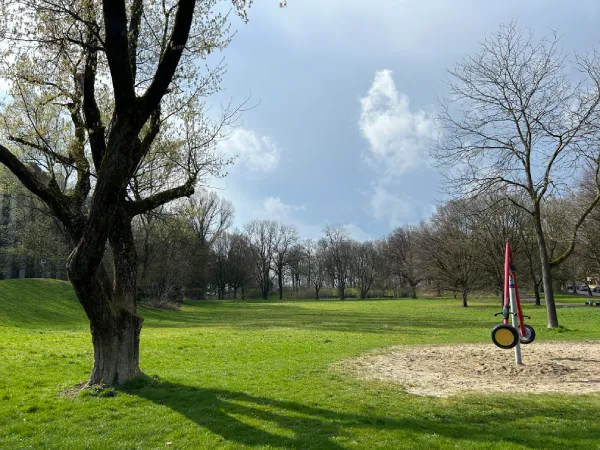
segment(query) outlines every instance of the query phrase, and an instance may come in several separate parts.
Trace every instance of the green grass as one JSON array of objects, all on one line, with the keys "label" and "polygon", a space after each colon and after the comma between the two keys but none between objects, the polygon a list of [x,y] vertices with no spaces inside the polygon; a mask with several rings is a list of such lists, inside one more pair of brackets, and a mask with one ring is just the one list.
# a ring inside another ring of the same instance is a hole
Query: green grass
[{"label": "green grass", "polygon": [[[498,305],[476,302],[465,310],[457,300],[413,300],[241,302],[196,302],[184,306],[180,312],[140,311],[146,320],[142,333],[141,368],[149,376],[121,389],[68,395],[75,385],[86,380],[93,360],[87,321],[68,284],[49,280],[13,280],[0,282],[0,448],[144,448],[294,448],[299,449],[386,448],[494,448],[598,448],[600,396],[532,395],[470,395],[444,399],[420,397],[404,393],[396,386],[352,380],[330,369],[332,362],[388,345],[426,343],[489,342],[489,329],[495,324]],[[552,331],[545,329],[545,309],[525,306],[540,341],[597,339],[600,331],[600,308],[559,308],[559,318],[564,328]]]}]

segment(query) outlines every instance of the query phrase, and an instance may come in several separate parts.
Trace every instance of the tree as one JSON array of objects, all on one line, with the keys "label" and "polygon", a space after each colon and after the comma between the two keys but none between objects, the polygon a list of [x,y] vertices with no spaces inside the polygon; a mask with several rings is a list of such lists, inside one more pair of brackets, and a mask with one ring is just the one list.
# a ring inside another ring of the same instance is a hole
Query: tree
[{"label": "tree", "polygon": [[215,240],[214,245],[211,251],[212,254],[210,266],[213,284],[217,288],[218,298],[221,300],[225,298],[225,291],[229,281],[230,273],[230,262],[229,257],[231,242],[230,235],[227,233],[223,233]]},{"label": "tree", "polygon": [[297,243],[290,249],[288,257],[288,264],[292,281],[293,288],[296,293],[296,298],[299,298],[299,292],[301,281],[301,277],[308,274],[305,267],[310,257],[307,255],[305,246],[301,243]]},{"label": "tree", "polygon": [[376,275],[377,267],[379,260],[379,256],[373,242],[352,242],[352,262],[356,276],[359,293],[361,299],[365,299],[372,285]]},{"label": "tree", "polygon": [[[89,320],[94,350],[94,365],[88,384],[121,384],[139,375],[139,338],[143,320],[136,312],[137,258],[132,228],[132,219],[177,198],[193,194],[195,184],[205,171],[204,154],[220,138],[222,125],[232,116],[228,113],[214,126],[207,126],[200,99],[218,89],[222,67],[202,76],[194,61],[228,45],[230,38],[228,16],[215,11],[216,0],[205,0],[198,9],[194,0],[158,3],[134,0],[55,2],[38,0],[31,2],[3,1],[0,27],[8,44],[1,60],[0,75],[10,82],[12,102],[2,111],[2,127],[0,139],[0,160],[26,188],[41,199],[66,230],[73,250],[67,261],[68,276]],[[175,144],[163,159],[178,167],[169,183],[158,186],[159,190],[145,197],[134,187],[140,168],[164,151],[157,147],[157,137],[170,135]],[[114,284],[110,282],[103,260],[107,241],[110,247],[114,265]],[[244,18],[248,1],[236,0],[233,7]],[[33,170],[29,162],[40,163]]]},{"label": "tree", "polygon": [[280,224],[277,229],[275,237],[274,253],[273,258],[273,270],[277,277],[279,293],[279,299],[283,299],[283,290],[284,272],[289,263],[290,252],[298,239],[298,230],[292,225]]},{"label": "tree", "polygon": [[263,299],[267,300],[271,285],[271,271],[273,259],[277,243],[278,224],[274,221],[268,220],[254,220],[246,225],[245,231],[253,256],[255,271],[254,271],[257,284],[261,291]]},{"label": "tree", "polygon": [[194,258],[195,250],[195,237],[189,228],[185,217],[162,211],[164,213],[139,216],[133,224],[133,232],[139,258],[138,299],[153,303],[162,307],[167,306],[170,302],[183,303],[184,286],[189,284],[192,277],[193,267],[190,263]]},{"label": "tree", "polygon": [[253,273],[252,251],[246,237],[242,233],[235,232],[230,235],[230,244],[228,256],[229,267],[228,280],[229,285],[233,291],[233,297],[237,299],[237,293],[240,288],[242,289],[242,299],[245,299],[245,289],[252,277]]},{"label": "tree", "polygon": [[314,247],[306,247],[312,249],[309,270],[309,287],[313,287],[315,290],[315,298],[319,300],[319,291],[323,286],[325,279],[327,259],[327,244],[325,240],[321,238]]},{"label": "tree", "polygon": [[478,228],[468,202],[464,201],[452,201],[440,207],[430,220],[422,225],[420,233],[420,245],[425,263],[429,269],[429,276],[440,282],[444,289],[460,293],[462,297],[462,303],[464,307],[468,307],[468,294],[487,285],[483,269],[478,258],[478,249],[474,243]]},{"label": "tree", "polygon": [[206,283],[206,275],[207,259],[213,244],[226,230],[230,228],[233,222],[234,210],[233,205],[228,201],[219,197],[217,193],[213,191],[202,190],[189,198],[189,207],[185,209],[185,213],[189,218],[191,228],[196,236],[198,240],[196,264],[196,280],[200,289],[200,299],[205,299]]},{"label": "tree", "polygon": [[333,283],[338,290],[339,299],[345,299],[345,291],[349,275],[351,260],[351,243],[346,229],[342,226],[327,226],[324,231],[325,235],[326,259],[326,266]]},{"label": "tree", "polygon": [[420,266],[418,243],[419,237],[417,228],[411,226],[396,228],[386,239],[384,243],[384,255],[389,264],[389,270],[400,278],[400,282],[409,286],[412,298],[417,298],[417,293],[416,289],[423,277],[423,272]]},{"label": "tree", "polygon": [[30,277],[48,277],[65,278],[64,262],[70,250],[67,236],[63,227],[49,211],[47,207],[15,180],[13,176],[3,171],[0,175],[0,224],[1,236],[0,251],[1,263],[0,276],[9,278],[21,276]]},{"label": "tree", "polygon": [[[558,324],[553,292],[552,269],[565,260],[574,250],[579,229],[600,199],[600,155],[594,140],[596,132],[592,123],[597,117],[600,100],[600,65],[596,54],[575,58],[575,68],[582,78],[578,81],[570,81],[567,75],[567,55],[559,47],[559,39],[556,35],[536,41],[531,34],[525,34],[518,30],[514,22],[487,36],[476,55],[462,60],[448,73],[448,99],[441,102],[438,120],[441,128],[440,138],[435,154],[441,166],[453,168],[449,174],[452,189],[463,195],[501,191],[511,194],[507,197],[532,217],[537,239],[546,300],[548,327],[555,328]],[[546,198],[565,196],[584,167],[596,175],[592,179],[594,194],[590,200],[580,205],[574,219],[568,245],[560,255],[550,259],[544,228],[543,204]]]}]

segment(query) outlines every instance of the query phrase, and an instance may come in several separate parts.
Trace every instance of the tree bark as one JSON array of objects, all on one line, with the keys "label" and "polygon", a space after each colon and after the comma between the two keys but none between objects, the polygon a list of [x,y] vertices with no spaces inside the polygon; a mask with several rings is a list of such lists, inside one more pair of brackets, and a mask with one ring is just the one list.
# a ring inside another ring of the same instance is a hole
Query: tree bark
[{"label": "tree bark", "polygon": [[137,253],[131,223],[132,218],[120,207],[116,212],[114,218],[109,234],[109,243],[113,252],[114,268],[114,296],[113,300],[116,305],[129,311],[135,315],[137,308]]},{"label": "tree bark", "polygon": [[547,311],[547,328],[558,328],[558,322],[553,289],[553,284],[550,260],[547,251],[543,229],[539,212],[539,206],[537,206],[536,214],[534,214],[534,220],[538,241],[538,246],[540,257],[544,289],[546,309]]},{"label": "tree bark", "polygon": [[316,300],[320,299],[319,298],[319,288],[315,288],[316,296]]},{"label": "tree bark", "polygon": [[94,364],[88,385],[95,385],[100,384],[108,386],[122,384],[141,375],[139,367],[139,355],[140,333],[142,326],[143,318],[123,308],[102,324],[95,324],[93,320],[89,321],[94,351]]},{"label": "tree bark", "polygon": [[[90,326],[94,351],[94,365],[88,384],[92,385],[97,384],[112,385],[124,383],[142,374],[139,368],[139,354],[140,334],[143,322],[143,318],[137,315],[136,289],[137,277],[137,255],[130,218],[120,207],[115,214],[109,235],[109,242],[113,253],[114,263],[114,286],[112,303],[109,309],[110,314],[103,320],[98,321],[90,316]],[[97,273],[98,285],[108,285],[109,281],[102,266]],[[105,286],[104,297],[110,295],[109,286]]]}]

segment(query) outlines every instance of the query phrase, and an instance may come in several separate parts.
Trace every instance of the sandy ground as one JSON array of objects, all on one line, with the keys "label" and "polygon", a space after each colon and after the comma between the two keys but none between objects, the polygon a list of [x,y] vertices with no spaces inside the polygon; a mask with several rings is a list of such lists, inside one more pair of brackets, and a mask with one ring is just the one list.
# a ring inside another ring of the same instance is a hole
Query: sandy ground
[{"label": "sandy ground", "polygon": [[402,346],[390,348],[386,354],[372,354],[342,362],[338,368],[359,378],[392,382],[400,385],[406,392],[421,395],[444,397],[466,392],[516,392],[539,393],[549,392],[579,394],[600,392],[600,341],[595,341],[574,342],[550,342],[521,345],[524,365],[517,366],[514,361],[514,350],[502,350],[491,344],[462,344],[451,346]]}]

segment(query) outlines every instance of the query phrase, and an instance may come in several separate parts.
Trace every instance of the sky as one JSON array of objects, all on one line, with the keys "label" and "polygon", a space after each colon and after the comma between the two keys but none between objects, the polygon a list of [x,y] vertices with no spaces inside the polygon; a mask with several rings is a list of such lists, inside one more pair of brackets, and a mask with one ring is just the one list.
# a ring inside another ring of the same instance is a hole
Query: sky
[{"label": "sky", "polygon": [[444,77],[447,69],[464,56],[475,53],[487,33],[515,19],[521,28],[534,30],[536,36],[547,35],[551,29],[560,32],[564,49],[581,53],[600,47],[600,3],[596,0],[529,0],[525,1],[437,0],[287,0],[287,8],[279,8],[279,0],[254,0],[247,24],[235,22],[238,31],[231,45],[223,52],[228,68],[223,81],[224,91],[209,101],[216,105],[229,99],[239,103],[251,95],[250,104],[257,105],[243,114],[243,122],[218,149],[225,154],[238,157],[224,179],[211,181],[209,185],[234,204],[237,228],[254,219],[271,219],[295,225],[302,237],[318,237],[326,225],[343,225],[356,240],[377,239],[401,225],[418,223],[435,212],[435,205],[444,199],[440,176],[428,155],[437,132],[433,118],[438,98],[445,95]]}]

